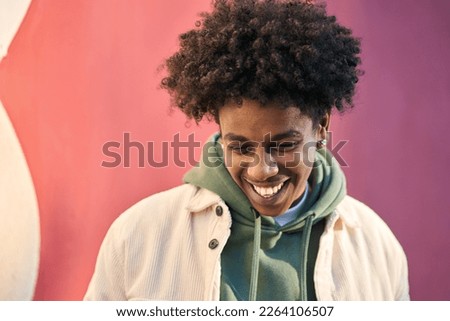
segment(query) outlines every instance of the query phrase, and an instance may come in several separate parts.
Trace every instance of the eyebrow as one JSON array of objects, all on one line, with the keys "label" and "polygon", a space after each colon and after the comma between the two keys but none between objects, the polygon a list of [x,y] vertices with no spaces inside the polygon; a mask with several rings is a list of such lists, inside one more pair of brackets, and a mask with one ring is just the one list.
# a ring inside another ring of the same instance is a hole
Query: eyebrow
[{"label": "eyebrow", "polygon": [[[295,130],[289,130],[288,132],[282,133],[277,134],[272,137],[271,138],[272,141],[277,141],[282,140],[288,138],[298,137],[299,138],[303,138],[303,135],[299,132]],[[228,133],[222,138],[224,139],[234,141],[240,141],[244,142],[249,141],[251,140],[241,135],[239,135],[232,133]]]},{"label": "eyebrow", "polygon": [[292,138],[295,137],[299,138],[303,138],[303,134],[295,130],[290,130],[284,133],[277,134],[272,137],[272,140],[277,141],[288,138]]}]

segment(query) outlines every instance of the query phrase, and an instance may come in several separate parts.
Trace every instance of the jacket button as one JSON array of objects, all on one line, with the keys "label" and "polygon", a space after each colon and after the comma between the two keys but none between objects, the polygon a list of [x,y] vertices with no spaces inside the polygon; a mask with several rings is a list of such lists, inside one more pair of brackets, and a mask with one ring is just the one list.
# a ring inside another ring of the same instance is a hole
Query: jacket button
[{"label": "jacket button", "polygon": [[212,239],[209,243],[209,247],[210,249],[214,249],[218,247],[219,243],[220,242],[216,239]]},{"label": "jacket button", "polygon": [[223,208],[221,206],[217,206],[215,210],[217,216],[222,216],[223,212]]}]

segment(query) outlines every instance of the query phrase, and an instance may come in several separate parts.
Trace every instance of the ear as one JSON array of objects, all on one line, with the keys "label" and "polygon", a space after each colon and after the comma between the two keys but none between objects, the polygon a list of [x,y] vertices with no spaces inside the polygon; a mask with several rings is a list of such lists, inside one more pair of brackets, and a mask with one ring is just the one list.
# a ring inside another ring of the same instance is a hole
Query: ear
[{"label": "ear", "polygon": [[319,125],[317,129],[317,136],[318,140],[327,139],[327,133],[329,129],[330,123],[330,119],[331,117],[330,112],[327,112],[320,122],[319,121]]}]

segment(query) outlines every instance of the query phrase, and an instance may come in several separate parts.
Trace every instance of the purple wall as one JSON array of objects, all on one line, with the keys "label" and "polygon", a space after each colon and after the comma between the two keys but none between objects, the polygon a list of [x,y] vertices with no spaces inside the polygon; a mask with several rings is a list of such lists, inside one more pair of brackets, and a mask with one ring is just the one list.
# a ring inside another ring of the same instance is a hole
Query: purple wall
[{"label": "purple wall", "polygon": [[450,1],[444,0],[426,1],[356,0],[334,1],[328,0],[328,10],[337,15],[339,21],[351,27],[356,35],[362,37],[363,51],[363,68],[366,73],[362,78],[356,100],[356,108],[340,120],[334,120],[334,145],[340,139],[350,140],[341,153],[349,166],[346,171],[350,193],[376,210],[390,226],[404,247],[409,260],[411,295],[412,300],[450,300],[450,240],[448,236],[450,228],[450,198],[448,189],[450,157],[446,127],[450,117],[448,103],[450,96]]}]

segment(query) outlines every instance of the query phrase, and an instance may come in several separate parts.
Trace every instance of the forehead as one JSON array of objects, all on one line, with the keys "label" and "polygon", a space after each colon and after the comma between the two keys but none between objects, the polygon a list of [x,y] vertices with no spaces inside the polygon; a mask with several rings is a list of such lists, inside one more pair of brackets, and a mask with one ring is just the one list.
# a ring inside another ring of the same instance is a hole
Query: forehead
[{"label": "forehead", "polygon": [[258,102],[254,101],[244,100],[241,106],[234,104],[225,104],[219,111],[219,120],[221,132],[223,137],[230,133],[236,136],[242,136],[252,140],[262,141],[265,135],[269,134],[273,136],[291,132],[292,133],[299,133],[303,136],[312,133],[312,121],[310,117],[302,113],[300,109],[296,107],[282,107],[276,104],[268,104],[263,106]]}]

